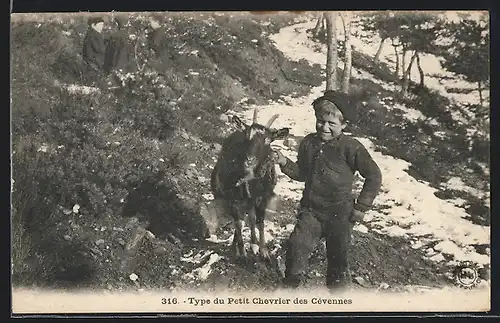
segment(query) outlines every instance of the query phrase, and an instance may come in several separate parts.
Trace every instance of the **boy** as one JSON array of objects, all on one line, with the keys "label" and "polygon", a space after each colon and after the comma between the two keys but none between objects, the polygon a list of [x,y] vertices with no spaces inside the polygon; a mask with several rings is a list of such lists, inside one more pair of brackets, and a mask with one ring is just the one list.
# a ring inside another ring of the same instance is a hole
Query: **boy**
[{"label": "boy", "polygon": [[103,18],[99,17],[93,17],[88,20],[89,26],[85,37],[83,43],[83,47],[82,56],[84,61],[89,64],[90,67],[97,71],[101,71],[104,65],[105,53],[105,42],[103,37],[101,33],[104,26],[104,22]]},{"label": "boy", "polygon": [[130,56],[132,52],[131,45],[129,41],[129,37],[127,29],[128,25],[128,21],[127,17],[123,16],[116,16],[115,21],[119,29],[111,35],[109,39],[108,45],[106,49],[105,64],[105,72],[108,74],[112,72],[121,70],[123,73],[127,73],[129,68],[130,61]]},{"label": "boy", "polygon": [[[379,168],[363,145],[357,140],[342,133],[348,121],[353,121],[353,112],[349,109],[348,102],[345,94],[333,91],[326,91],[324,95],[313,102],[316,119],[316,132],[306,136],[299,146],[297,163],[295,163],[277,151],[277,161],[282,171],[291,178],[305,183],[296,225],[288,241],[285,264],[286,266],[284,283],[289,287],[298,287],[306,274],[309,256],[321,238],[326,237],[327,261],[326,286],[331,290],[345,288],[350,282],[350,275],[348,265],[348,252],[353,224],[363,219],[364,213],[371,208],[374,199],[379,193],[382,176]],[[364,186],[356,201],[351,193],[356,170],[365,178]]]}]

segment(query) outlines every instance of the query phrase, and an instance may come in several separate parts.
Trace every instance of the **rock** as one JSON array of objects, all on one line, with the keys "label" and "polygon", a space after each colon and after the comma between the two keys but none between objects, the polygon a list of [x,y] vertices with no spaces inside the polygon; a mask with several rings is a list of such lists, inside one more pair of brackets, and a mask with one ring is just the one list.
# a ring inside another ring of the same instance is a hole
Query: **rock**
[{"label": "rock", "polygon": [[442,255],[444,254],[439,253],[437,254],[436,254],[429,259],[432,261],[437,262],[441,262],[446,260],[444,256]]},{"label": "rock", "polygon": [[186,177],[189,178],[193,178],[194,176],[194,171],[190,169],[186,169],[185,172]]},{"label": "rock", "polygon": [[167,250],[164,246],[160,246],[156,247],[153,251],[155,252],[153,253],[160,254],[164,254],[168,251]]},{"label": "rock", "polygon": [[203,176],[199,176],[198,179],[201,183],[203,183],[207,182],[207,178]]},{"label": "rock", "polygon": [[369,231],[367,227],[362,224],[357,224],[354,229],[359,232],[364,233],[368,233],[368,231]]},{"label": "rock", "polygon": [[364,219],[362,220],[366,223],[373,221],[374,217],[374,216],[371,212],[367,212],[365,215]]},{"label": "rock", "polygon": [[358,276],[353,279],[354,281],[355,282],[361,286],[366,287],[367,285],[367,284],[364,278],[363,278],[359,276]]},{"label": "rock", "polygon": [[182,245],[182,242],[176,237],[171,233],[170,232],[167,236],[167,241],[168,241],[175,245],[180,246]]},{"label": "rock", "polygon": [[190,137],[188,133],[184,132],[183,131],[180,135],[183,139],[187,140],[191,138]]},{"label": "rock", "polygon": [[437,253],[433,248],[429,248],[427,249],[426,250],[426,255],[429,257],[436,255]]},{"label": "rock", "polygon": [[141,227],[137,227],[131,238],[126,245],[125,248],[128,251],[135,251],[138,246],[142,240],[147,234],[147,230]]},{"label": "rock", "polygon": [[63,239],[64,237],[64,240],[69,241],[73,238],[69,235],[64,235]]},{"label": "rock", "polygon": [[102,245],[102,243],[103,245],[105,241],[103,239],[99,239],[95,241],[95,244],[98,246]]},{"label": "rock", "polygon": [[228,115],[224,114],[221,114],[219,118],[221,120],[219,121],[225,122],[229,122],[229,118],[230,119]]},{"label": "rock", "polygon": [[419,241],[414,242],[411,247],[414,249],[418,249],[422,247],[424,245]]},{"label": "rock", "polygon": [[385,290],[389,288],[390,287],[389,284],[385,283],[381,283],[379,287],[379,289],[381,289]]},{"label": "rock", "polygon": [[145,231],[146,235],[145,235],[147,239],[154,240],[156,238],[154,234],[148,230]]},{"label": "rock", "polygon": [[218,143],[212,143],[212,145],[211,145],[213,150],[215,150],[217,152],[221,151],[222,147],[222,145]]},{"label": "rock", "polygon": [[136,217],[131,217],[126,226],[126,228],[131,228],[135,226],[139,223],[139,219]]},{"label": "rock", "polygon": [[204,221],[210,235],[216,234],[216,231],[222,226],[233,220],[226,213],[222,203],[225,203],[221,200],[215,199],[205,203],[201,203],[200,209],[200,213],[201,217]]},{"label": "rock", "polygon": [[138,276],[134,273],[133,273],[129,275],[129,279],[135,282],[138,278]]}]

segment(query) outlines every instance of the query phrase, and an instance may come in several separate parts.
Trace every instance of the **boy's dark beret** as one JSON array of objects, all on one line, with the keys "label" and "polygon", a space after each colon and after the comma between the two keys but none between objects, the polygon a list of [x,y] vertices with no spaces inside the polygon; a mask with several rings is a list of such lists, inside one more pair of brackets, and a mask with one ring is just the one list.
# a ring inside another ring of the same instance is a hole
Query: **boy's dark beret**
[{"label": "boy's dark beret", "polygon": [[345,93],[338,91],[330,90],[326,90],[322,96],[313,101],[313,106],[320,102],[325,100],[333,103],[340,110],[343,115],[344,119],[350,122],[355,122],[356,118],[356,112],[355,107],[350,102],[349,97]]},{"label": "boy's dark beret", "polygon": [[96,24],[102,22],[104,23],[104,19],[101,17],[91,17],[88,19],[88,23],[89,25]]}]

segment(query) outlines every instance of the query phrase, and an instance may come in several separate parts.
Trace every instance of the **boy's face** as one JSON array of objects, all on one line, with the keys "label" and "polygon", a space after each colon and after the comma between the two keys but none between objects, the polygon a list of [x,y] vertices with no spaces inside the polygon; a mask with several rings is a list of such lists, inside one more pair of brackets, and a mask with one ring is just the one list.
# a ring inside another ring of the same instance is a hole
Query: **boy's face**
[{"label": "boy's face", "polygon": [[333,113],[329,112],[323,112],[316,113],[316,130],[321,140],[325,141],[329,141],[334,139],[340,135],[342,131],[346,126],[346,124],[341,122],[339,116]]},{"label": "boy's face", "polygon": [[93,24],[92,26],[95,30],[99,32],[99,33],[102,32],[104,25],[104,23],[102,22],[98,22],[100,23]]}]

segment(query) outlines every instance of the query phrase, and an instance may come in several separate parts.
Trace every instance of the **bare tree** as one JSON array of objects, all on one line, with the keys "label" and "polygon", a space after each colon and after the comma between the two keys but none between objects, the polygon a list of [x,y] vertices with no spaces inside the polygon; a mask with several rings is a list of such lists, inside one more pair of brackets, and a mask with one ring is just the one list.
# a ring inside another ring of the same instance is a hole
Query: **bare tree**
[{"label": "bare tree", "polygon": [[404,97],[407,94],[410,82],[411,76],[411,69],[415,60],[418,56],[418,51],[415,50],[412,56],[408,66],[407,68],[403,70],[402,85],[401,92]]},{"label": "bare tree", "polygon": [[321,34],[325,27],[325,15],[323,12],[319,12],[317,16],[317,22],[315,27],[312,32],[315,37]]},{"label": "bare tree", "polygon": [[419,72],[420,78],[420,85],[421,87],[425,86],[424,81],[424,72],[421,66],[420,59],[420,55],[417,51],[416,55],[416,59],[417,67]]},{"label": "bare tree", "polygon": [[402,78],[404,81],[406,69],[406,60],[407,52],[408,52],[407,48],[404,43],[400,45],[402,45],[401,56],[401,66]]},{"label": "bare tree", "polygon": [[387,38],[382,38],[376,53],[374,57],[374,63],[377,63],[379,61],[385,42]]},{"label": "bare tree", "polygon": [[327,36],[327,51],[326,74],[327,79],[326,82],[326,90],[336,90],[338,86],[337,76],[338,54],[337,45],[336,26],[336,22],[338,14],[337,12],[329,12],[325,14],[326,18]]},{"label": "bare tree", "polygon": [[400,71],[400,65],[398,48],[400,45],[400,44],[396,42],[394,38],[392,38],[391,41],[392,42],[391,44],[393,47],[395,55],[395,74],[398,79],[399,79]]},{"label": "bare tree", "polygon": [[349,87],[351,74],[352,64],[352,59],[351,28],[351,15],[350,11],[345,13],[341,14],[342,21],[343,21],[345,37],[345,41],[344,46],[345,48],[344,67],[342,85],[342,90],[345,94],[349,92]]}]

